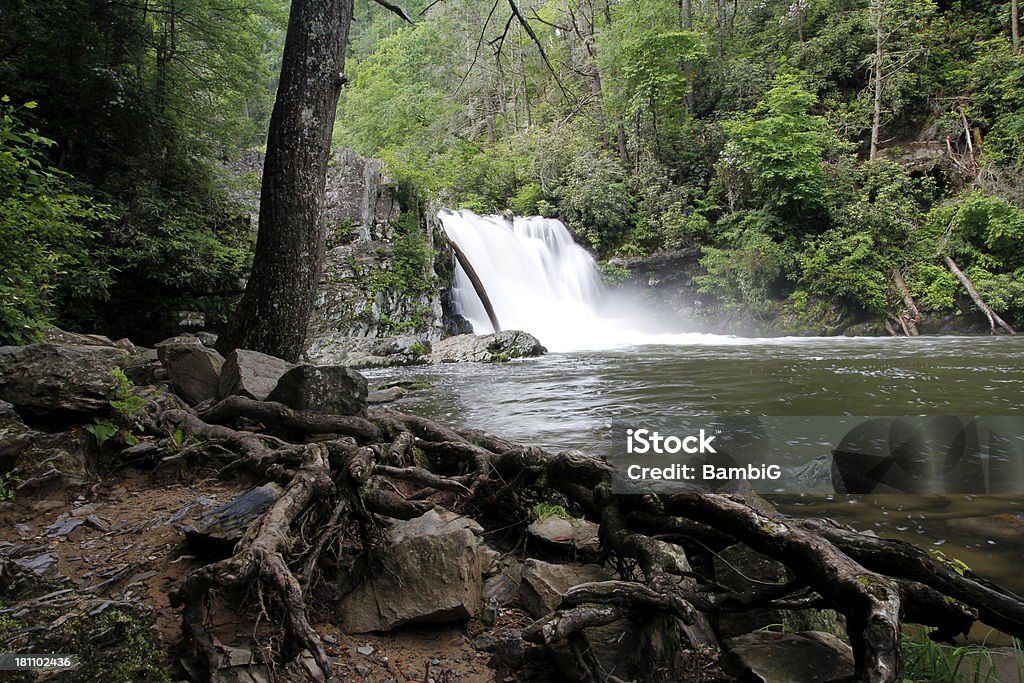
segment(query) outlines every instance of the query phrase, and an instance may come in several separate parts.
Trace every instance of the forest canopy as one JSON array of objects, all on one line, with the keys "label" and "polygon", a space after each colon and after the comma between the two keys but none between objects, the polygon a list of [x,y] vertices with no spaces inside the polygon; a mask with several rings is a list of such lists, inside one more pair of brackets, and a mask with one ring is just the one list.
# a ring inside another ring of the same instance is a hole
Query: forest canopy
[{"label": "forest canopy", "polygon": [[[944,259],[950,256],[990,304],[1010,320],[1024,322],[1024,263],[1019,245],[1024,231],[1024,65],[1010,2],[909,0],[560,0],[507,3],[502,0],[413,0],[401,4],[412,24],[368,0],[357,0],[334,143],[383,160],[391,176],[440,207],[558,216],[603,260],[685,250],[698,254],[701,289],[723,305],[757,315],[779,307],[837,306],[856,315],[894,317],[904,304],[894,271],[923,313],[949,313],[972,306]],[[2,169],[12,197],[4,206],[6,227],[32,246],[1,246],[3,305],[0,340],[24,342],[53,320],[68,328],[116,330],[143,309],[154,319],[132,325],[160,327],[158,316],[174,310],[201,310],[215,327],[238,295],[252,253],[253,223],[239,201],[254,181],[237,171],[244,153],[264,146],[288,11],[286,0],[156,0],[147,3],[13,0],[0,19],[0,95],[5,95]],[[11,265],[25,262],[24,247],[35,250],[36,269]]]}]

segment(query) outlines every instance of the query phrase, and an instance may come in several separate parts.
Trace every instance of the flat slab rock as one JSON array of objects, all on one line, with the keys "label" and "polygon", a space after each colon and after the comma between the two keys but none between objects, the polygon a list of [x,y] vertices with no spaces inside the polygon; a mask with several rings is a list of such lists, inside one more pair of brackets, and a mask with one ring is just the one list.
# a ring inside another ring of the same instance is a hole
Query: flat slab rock
[{"label": "flat slab rock", "polygon": [[344,630],[349,633],[384,631],[409,623],[432,623],[463,620],[472,617],[480,609],[482,585],[481,561],[476,534],[477,525],[473,521],[446,511],[433,510],[418,518],[394,523],[391,533],[391,545],[376,555],[366,580],[339,602],[339,614]]},{"label": "flat slab rock", "polygon": [[552,516],[545,519],[533,522],[527,527],[527,533],[534,538],[545,543],[560,547],[566,550],[574,551],[589,555],[595,555],[600,551],[599,530],[599,525],[583,519]]},{"label": "flat slab rock", "polygon": [[205,513],[192,525],[187,525],[181,528],[189,541],[194,544],[234,544],[239,540],[252,522],[268,510],[280,497],[283,493],[282,487],[275,483],[269,483],[262,486],[251,489],[227,503]]},{"label": "flat slab rock", "polygon": [[522,607],[534,617],[539,618],[557,609],[565,592],[573,587],[584,583],[606,581],[615,578],[609,571],[598,565],[590,564],[553,564],[530,558],[524,562],[520,573],[519,596]]},{"label": "flat slab rock", "polygon": [[747,634],[725,641],[726,652],[721,661],[726,671],[749,681],[761,681],[765,683],[836,683],[851,679],[854,672],[854,661],[851,647],[831,634],[815,631],[786,634],[762,631]]}]

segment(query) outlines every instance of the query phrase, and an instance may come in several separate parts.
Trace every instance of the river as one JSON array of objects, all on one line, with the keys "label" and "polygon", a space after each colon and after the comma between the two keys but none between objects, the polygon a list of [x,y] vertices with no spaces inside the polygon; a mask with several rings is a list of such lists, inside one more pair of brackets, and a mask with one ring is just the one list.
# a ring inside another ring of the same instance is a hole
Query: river
[{"label": "river", "polygon": [[[645,345],[598,351],[553,353],[543,357],[505,363],[426,366],[365,371],[372,387],[400,381],[430,383],[431,389],[413,391],[394,407],[429,417],[451,426],[480,428],[512,440],[556,450],[578,449],[604,457],[611,448],[610,423],[650,415],[690,414],[780,416],[1024,415],[1024,337],[814,338],[755,339],[702,335],[674,339],[673,345]],[[830,516],[887,536],[903,538],[962,561],[981,574],[1024,595],[1024,492],[1019,496],[968,495],[778,496],[772,500],[787,513]],[[998,515],[982,523],[971,518]]]}]

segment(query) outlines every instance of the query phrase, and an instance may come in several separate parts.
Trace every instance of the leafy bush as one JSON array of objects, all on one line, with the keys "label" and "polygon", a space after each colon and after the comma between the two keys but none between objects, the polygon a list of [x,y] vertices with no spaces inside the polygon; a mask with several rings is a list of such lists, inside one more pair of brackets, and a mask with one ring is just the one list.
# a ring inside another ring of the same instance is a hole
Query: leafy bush
[{"label": "leafy bush", "polygon": [[556,191],[561,216],[577,233],[585,237],[598,253],[605,253],[622,244],[632,227],[633,196],[630,192],[626,173],[616,161],[605,155],[578,157],[570,163],[562,179],[562,184]]},{"label": "leafy bush", "polygon": [[[0,344],[23,344],[38,339],[42,330],[55,316],[54,292],[59,286],[82,295],[103,298],[110,280],[109,273],[94,263],[92,250],[98,221],[108,217],[103,206],[73,191],[70,177],[43,163],[43,150],[55,143],[20,124],[17,108],[5,96],[0,99],[0,284]],[[33,109],[35,104],[29,101],[23,108]]]}]

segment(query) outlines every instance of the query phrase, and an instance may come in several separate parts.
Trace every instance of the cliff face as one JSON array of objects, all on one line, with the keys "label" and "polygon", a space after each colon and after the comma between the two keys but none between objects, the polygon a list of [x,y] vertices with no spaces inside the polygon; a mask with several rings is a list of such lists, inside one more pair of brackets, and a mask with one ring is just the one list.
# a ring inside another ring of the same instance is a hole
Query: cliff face
[{"label": "cliff face", "polygon": [[[399,189],[384,173],[380,160],[363,158],[350,149],[336,151],[328,167],[325,213],[328,234],[326,254],[320,286],[309,326],[308,338],[310,346],[329,337],[379,337],[405,334],[433,340],[457,331],[456,327],[446,330],[445,321],[450,311],[448,298],[453,272],[453,256],[444,238],[434,212]],[[262,165],[254,163],[246,170],[258,172]]]}]

